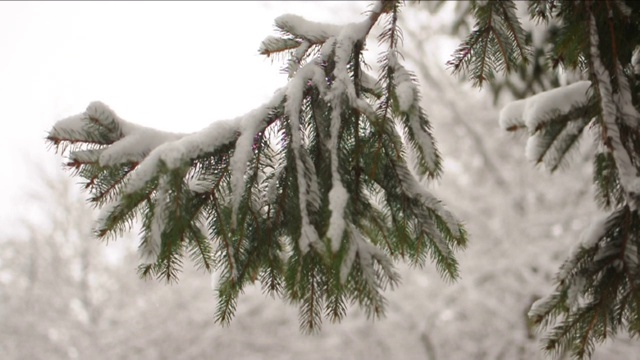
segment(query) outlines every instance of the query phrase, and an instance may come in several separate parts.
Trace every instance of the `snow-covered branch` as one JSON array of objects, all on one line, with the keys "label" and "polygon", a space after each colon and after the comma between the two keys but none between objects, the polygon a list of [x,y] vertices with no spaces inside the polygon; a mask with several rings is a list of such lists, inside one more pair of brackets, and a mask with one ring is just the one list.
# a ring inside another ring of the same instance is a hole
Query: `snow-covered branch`
[{"label": "snow-covered branch", "polygon": [[621,94],[614,94],[609,73],[600,59],[599,38],[595,17],[591,13],[589,24],[590,54],[593,70],[594,84],[598,92],[602,114],[602,124],[603,142],[606,149],[613,154],[620,179],[620,183],[625,191],[628,203],[635,209],[638,205],[638,197],[640,193],[640,178],[628,151],[624,146],[620,133],[620,129],[617,120],[618,114],[628,124],[635,128],[640,121],[638,111],[628,109],[633,107],[630,97],[629,90],[625,80],[619,80],[626,75],[621,73],[617,75],[618,81],[621,85],[619,91],[625,91]]}]

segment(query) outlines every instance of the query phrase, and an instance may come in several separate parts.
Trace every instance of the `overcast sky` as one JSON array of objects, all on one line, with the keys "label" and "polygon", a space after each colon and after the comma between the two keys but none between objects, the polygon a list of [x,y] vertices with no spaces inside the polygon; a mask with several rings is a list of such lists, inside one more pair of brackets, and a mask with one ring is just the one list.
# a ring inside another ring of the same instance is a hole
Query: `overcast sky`
[{"label": "overcast sky", "polygon": [[214,1],[180,2],[0,2],[0,118],[5,128],[0,133],[0,159],[3,165],[0,190],[0,224],[10,224],[16,217],[33,212],[32,204],[24,200],[24,193],[35,186],[34,166],[58,167],[58,163],[42,141],[55,120],[81,112],[94,100],[104,101],[124,119],[140,124],[171,131],[188,132],[198,130],[215,120],[236,117],[263,103],[276,89],[285,84],[287,78],[279,72],[280,64],[257,54],[257,49],[262,39],[273,34],[273,19],[284,13],[295,13],[317,21],[345,22],[360,18],[359,13],[366,9],[367,2],[354,2],[348,5],[324,2],[224,2]]}]

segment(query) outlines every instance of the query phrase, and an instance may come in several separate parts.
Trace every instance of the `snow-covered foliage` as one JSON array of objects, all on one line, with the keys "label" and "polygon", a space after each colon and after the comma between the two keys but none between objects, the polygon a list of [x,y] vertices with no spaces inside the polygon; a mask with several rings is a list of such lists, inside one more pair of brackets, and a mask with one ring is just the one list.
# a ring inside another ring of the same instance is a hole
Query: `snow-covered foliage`
[{"label": "snow-covered foliage", "polygon": [[[640,224],[638,213],[640,186],[640,150],[637,146],[639,136],[640,113],[634,104],[630,83],[638,81],[631,73],[633,58],[622,60],[622,53],[630,54],[637,47],[636,40],[627,41],[624,31],[615,27],[613,17],[628,17],[633,11],[623,2],[618,2],[614,8],[588,3],[575,4],[585,12],[578,19],[568,14],[534,6],[533,16],[543,18],[559,16],[565,25],[552,55],[566,58],[566,65],[575,63],[574,67],[583,66],[589,73],[589,81],[583,81],[546,91],[512,103],[504,107],[500,115],[500,127],[510,131],[526,128],[529,136],[526,147],[526,157],[538,163],[544,163],[550,171],[556,170],[590,123],[595,135],[596,151],[593,179],[597,189],[596,198],[603,208],[611,212],[585,230],[582,240],[575,243],[556,277],[556,289],[549,295],[535,302],[529,313],[530,318],[535,322],[551,329],[547,336],[547,349],[561,351],[568,349],[578,358],[590,356],[596,341],[602,342],[621,328],[632,334],[638,334],[640,330],[637,314],[640,310],[635,300],[640,294],[637,290],[638,258],[638,244],[640,240],[636,232]],[[567,35],[580,41],[570,49],[563,45]],[[599,11],[609,13],[608,17],[602,17]],[[626,52],[620,52],[620,46],[626,47]],[[603,37],[603,29],[607,29],[607,36]]]},{"label": "snow-covered foliage", "polygon": [[[266,37],[258,50],[266,55],[287,51],[289,83],[269,104],[256,110],[258,117],[244,116],[189,135],[157,133],[137,150],[132,135],[154,131],[131,128],[105,107],[97,107],[57,124],[50,139],[55,145],[71,146],[70,165],[86,180],[96,204],[105,206],[97,229],[100,236],[116,235],[138,216],[143,219],[141,252],[156,262],[141,267],[141,272],[174,279],[185,249],[207,269],[219,269],[217,320],[227,324],[237,308],[238,295],[248,283],[259,281],[265,292],[300,304],[300,319],[304,330],[316,330],[323,315],[335,322],[343,318],[347,301],[361,304],[369,316],[379,316],[384,309],[383,289],[398,282],[392,260],[403,259],[422,266],[428,254],[442,274],[455,279],[459,268],[452,251],[465,245],[465,233],[459,222],[419,181],[440,177],[441,162],[413,75],[399,61],[400,30],[397,25],[399,2],[377,2],[364,21],[343,25],[312,22],[295,15],[285,15],[275,20],[282,37]],[[580,357],[590,356],[595,342],[607,339],[622,329],[636,336],[640,331],[638,296],[638,228],[640,142],[635,73],[637,38],[621,36],[638,17],[633,7],[622,2],[530,2],[531,19],[562,26],[554,38],[531,36],[536,50],[533,68],[545,71],[562,66],[589,75],[589,81],[578,81],[566,86],[542,81],[543,89],[554,88],[505,107],[499,122],[506,130],[528,129],[527,157],[553,171],[560,167],[589,125],[597,144],[594,174],[598,201],[609,213],[587,230],[581,241],[573,241],[572,250],[556,277],[556,290],[535,303],[528,313],[534,322],[551,328],[546,340],[547,349]],[[467,5],[477,24],[449,63],[455,71],[468,70],[475,85],[500,83],[493,78],[501,71],[538,75],[529,66],[529,42],[512,1],[482,1]],[[364,72],[363,51],[369,33],[380,17],[388,19],[378,40],[385,49],[380,57],[380,75],[377,81]],[[488,358],[515,357],[518,351],[489,350]],[[405,156],[415,157],[416,170],[408,167]],[[540,59],[550,59],[548,66],[538,67]],[[513,210],[526,212],[524,205]]]},{"label": "snow-covered foliage", "polygon": [[[454,280],[458,273],[454,251],[466,245],[466,232],[459,222],[419,180],[440,176],[441,162],[414,78],[399,61],[400,31],[397,22],[401,6],[399,1],[376,1],[362,21],[338,25],[310,21],[294,14],[281,15],[274,22],[282,37],[267,36],[258,49],[264,56],[288,51],[288,85],[277,91],[267,103],[235,119],[217,121],[192,134],[174,134],[138,126],[123,120],[104,104],[94,101],[84,113],[56,123],[47,138],[70,158],[68,165],[84,178],[96,204],[103,207],[96,230],[99,237],[112,237],[129,228],[135,219],[142,218],[139,272],[175,281],[186,250],[202,268],[219,270],[217,320],[228,324],[235,311],[237,299],[244,286],[259,280],[267,291],[300,305],[302,329],[316,331],[324,314],[334,322],[342,319],[347,301],[356,302],[371,316],[380,317],[385,311],[384,288],[399,283],[393,260],[406,259],[423,266],[428,254],[443,275]],[[377,81],[364,71],[363,51],[372,27],[387,18],[378,42],[386,48],[380,59],[380,75]],[[415,172],[407,165],[407,152],[417,159]]]}]

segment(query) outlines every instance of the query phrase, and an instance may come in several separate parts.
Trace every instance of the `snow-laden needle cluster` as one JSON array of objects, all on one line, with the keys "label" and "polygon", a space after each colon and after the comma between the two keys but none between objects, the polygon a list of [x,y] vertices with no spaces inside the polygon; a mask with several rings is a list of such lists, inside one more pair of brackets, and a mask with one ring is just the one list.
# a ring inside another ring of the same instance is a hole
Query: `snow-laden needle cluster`
[{"label": "snow-laden needle cluster", "polygon": [[[441,169],[440,159],[413,75],[399,62],[399,1],[383,1],[375,3],[363,21],[342,26],[312,22],[296,15],[283,15],[274,21],[282,36],[267,36],[258,49],[264,55],[287,53],[289,82],[264,105],[236,119],[212,123],[209,127],[191,134],[174,134],[138,126],[123,120],[103,103],[91,103],[84,113],[57,122],[47,138],[70,158],[68,164],[85,181],[93,202],[102,209],[96,228],[99,237],[112,237],[128,229],[137,218],[142,222],[140,253],[140,273],[174,280],[186,254],[207,271],[219,270],[217,320],[226,323],[232,318],[238,297],[245,285],[258,281],[266,292],[300,305],[301,327],[306,331],[317,330],[324,316],[335,322],[344,317],[348,303],[357,303],[373,316],[380,316],[384,310],[383,289],[400,281],[392,263],[399,258],[421,266],[430,257],[446,278],[455,279],[458,266],[453,252],[466,244],[466,234],[460,223],[422,184],[422,180],[437,178]],[[387,48],[380,56],[381,73],[377,80],[367,72],[362,54],[369,32],[381,19],[385,19],[379,42]],[[406,156],[414,156],[417,169],[409,169]]]}]

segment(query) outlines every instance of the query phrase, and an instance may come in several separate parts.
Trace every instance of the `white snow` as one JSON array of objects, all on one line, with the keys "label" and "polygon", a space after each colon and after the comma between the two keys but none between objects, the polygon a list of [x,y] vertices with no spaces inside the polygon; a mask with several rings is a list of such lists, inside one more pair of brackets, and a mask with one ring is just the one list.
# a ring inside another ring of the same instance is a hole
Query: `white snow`
[{"label": "white snow", "polygon": [[[600,53],[598,48],[599,40],[595,18],[591,15],[590,22],[591,60],[593,64],[594,73],[597,80],[597,84],[600,94],[601,105],[603,117],[603,124],[611,147],[607,149],[612,152],[616,163],[621,184],[627,196],[640,193],[640,179],[636,174],[636,170],[628,154],[622,144],[620,136],[620,130],[616,122],[616,118],[618,107],[615,100],[614,95],[610,81],[610,75],[600,59]],[[627,201],[633,208],[637,205],[635,201]],[[620,84],[624,86],[624,81]],[[626,107],[623,103],[622,108]]]},{"label": "white snow", "polygon": [[90,163],[94,163],[98,162],[101,154],[104,150],[104,148],[98,148],[100,149],[95,149],[77,150],[70,152],[69,157],[70,161],[77,161],[85,164]]},{"label": "white snow", "polygon": [[275,202],[277,193],[277,185],[280,178],[283,172],[285,165],[284,161],[283,163],[278,164],[274,171],[274,173],[267,183],[266,188],[265,199],[267,203],[271,204]]},{"label": "white snow", "polygon": [[260,45],[258,51],[260,54],[267,55],[273,53],[295,48],[299,46],[300,43],[297,41],[292,39],[288,39],[272,36],[270,35],[263,40]]},{"label": "white snow", "polygon": [[184,135],[180,134],[165,132],[149,128],[142,127],[138,127],[131,133],[104,149],[99,159],[100,165],[104,167],[129,162],[140,162],[154,149],[162,144],[182,138]]},{"label": "white snow", "polygon": [[52,138],[56,138],[73,141],[82,141],[87,139],[87,136],[85,126],[88,120],[86,113],[83,113],[75,115],[63,119],[56,122],[49,134]]},{"label": "white snow", "polygon": [[435,169],[437,160],[435,142],[433,138],[422,126],[419,111],[416,107],[409,115],[410,126],[413,133],[418,144],[423,157],[430,169]]},{"label": "white snow", "polygon": [[[310,222],[307,208],[308,196],[307,182],[305,176],[306,171],[302,156],[303,149],[300,119],[300,112],[304,88],[309,80],[313,78],[317,78],[322,71],[313,61],[304,65],[290,81],[286,92],[285,113],[288,117],[291,131],[291,144],[294,154],[296,165],[297,180],[299,191],[299,203],[302,220],[302,226],[301,237],[298,242],[301,250],[304,253],[309,250],[309,246],[313,243],[319,240],[317,232]],[[321,74],[322,82],[325,77]]]},{"label": "white snow", "polygon": [[315,22],[307,20],[300,16],[292,14],[286,14],[280,16],[275,19],[275,25],[280,29],[290,34],[300,38],[308,40],[313,43],[321,43],[332,36],[336,36],[340,31],[341,27],[337,25]]},{"label": "white snow", "polygon": [[390,51],[388,55],[388,64],[393,70],[393,81],[395,84],[395,90],[398,102],[399,108],[401,112],[408,112],[410,107],[415,104],[417,97],[417,90],[410,74],[399,62],[395,52]]},{"label": "white snow", "polygon": [[640,74],[640,46],[636,46],[632,55],[631,65],[632,64],[633,65],[634,73],[636,74]]},{"label": "white snow", "polygon": [[288,76],[291,78],[300,67],[303,58],[312,45],[310,41],[304,40],[295,50],[292,57],[289,59],[288,66]]},{"label": "white snow", "polygon": [[607,231],[607,223],[610,216],[604,216],[591,222],[587,228],[582,232],[580,239],[580,245],[582,249],[589,249],[594,247],[598,242],[601,238],[603,238]]},{"label": "white snow", "polygon": [[569,287],[568,292],[568,297],[567,301],[569,305],[572,310],[579,308],[580,304],[580,296],[584,289],[586,284],[586,279],[582,276],[577,276],[573,281]]},{"label": "white snow", "polygon": [[248,164],[253,156],[253,143],[256,135],[265,126],[260,126],[262,121],[268,116],[269,109],[263,108],[248,114],[243,118],[236,120],[240,125],[239,131],[240,135],[236,141],[234,153],[230,161],[232,196],[232,227],[236,226],[237,211],[244,191],[245,179],[244,179]]},{"label": "white snow", "polygon": [[559,113],[561,114],[569,112],[573,107],[585,104],[588,100],[587,91],[590,86],[590,81],[579,81],[570,85],[557,88],[540,93],[525,99],[515,101],[504,107],[500,114],[499,122],[501,127],[506,130],[512,130],[526,125],[530,133],[537,131],[539,127],[549,120],[550,113]]},{"label": "white snow", "polygon": [[581,233],[580,241],[575,243],[571,248],[569,252],[569,255],[566,261],[561,267],[558,273],[557,277],[559,280],[563,280],[567,278],[577,262],[580,251],[590,249],[596,246],[601,238],[606,234],[607,226],[608,216],[603,216],[591,222],[589,226]]},{"label": "white snow", "polygon": [[159,185],[154,200],[154,204],[153,215],[150,226],[150,231],[145,240],[138,249],[141,263],[146,264],[152,264],[156,262],[160,252],[162,241],[162,234],[165,228],[167,220],[166,207],[168,203],[168,199],[169,185],[167,176],[161,176],[159,180]]},{"label": "white snow", "polygon": [[554,303],[553,304],[554,299],[557,295],[557,293],[553,293],[546,296],[535,301],[532,305],[528,313],[528,317],[533,320],[537,320],[549,311],[553,307]]},{"label": "white snow", "polygon": [[121,124],[125,122],[117,116],[113,110],[103,103],[98,101],[95,101],[89,104],[85,112],[88,117],[97,121],[107,128],[116,133],[121,131]]},{"label": "white snow", "polygon": [[100,232],[108,228],[106,222],[109,217],[117,208],[121,203],[118,201],[113,201],[102,206],[98,214],[94,225],[94,229],[96,232]]},{"label": "white snow", "polygon": [[541,142],[542,138],[542,134],[540,132],[536,132],[529,137],[526,144],[525,149],[525,157],[529,160],[533,161],[537,161],[545,150],[546,149]]},{"label": "white snow", "polygon": [[152,178],[156,175],[160,160],[170,169],[174,169],[180,167],[190,160],[209,152],[214,151],[219,147],[232,141],[250,129],[262,130],[266,125],[263,121],[271,109],[276,106],[283,100],[286,87],[278,90],[268,102],[245,115],[234,119],[217,121],[200,131],[184,136],[176,140],[163,143],[152,150],[149,154],[132,173],[125,188],[125,193],[132,193],[138,191]]},{"label": "white snow", "polygon": [[196,221],[196,226],[201,235],[206,239],[209,239],[209,230],[207,226],[206,219],[206,218],[201,212],[197,217],[195,221]]},{"label": "white snow", "polygon": [[329,193],[329,208],[331,212],[330,223],[327,235],[331,240],[331,247],[333,252],[337,252],[340,246],[346,223],[344,217],[344,212],[349,196],[347,191],[344,187],[341,182],[338,181],[333,183],[333,186]]},{"label": "white snow", "polygon": [[341,265],[340,270],[340,281],[343,285],[346,283],[349,273],[352,267],[355,260],[358,249],[357,243],[356,245],[352,239],[349,243],[347,253]]},{"label": "white snow", "polygon": [[332,52],[334,51],[336,43],[336,37],[332,37],[328,39],[327,39],[322,46],[319,53],[319,58],[320,62],[326,62],[329,58]]},{"label": "white snow", "polygon": [[[398,281],[398,275],[394,269],[393,264],[388,255],[387,255],[379,248],[368,241],[355,226],[349,224],[348,229],[351,241],[350,246],[356,246],[358,260],[361,266],[365,279],[372,288],[377,288],[376,277],[374,265],[374,260],[376,260],[381,267],[386,276],[390,279],[392,283]],[[341,269],[341,277],[343,272],[349,273],[346,269],[346,264],[341,264],[345,267]]]},{"label": "white snow", "polygon": [[576,106],[585,104],[588,100],[587,91],[590,85],[590,81],[580,81],[567,86],[557,88],[540,93],[528,98],[524,110],[523,119],[530,132],[535,131],[541,125],[548,120],[548,115],[553,112],[566,113]]},{"label": "white snow", "polygon": [[339,166],[339,159],[338,154],[339,144],[338,140],[341,123],[341,116],[346,94],[346,99],[354,106],[362,108],[363,112],[369,116],[373,116],[373,111],[365,100],[359,99],[356,95],[355,88],[348,74],[347,65],[356,42],[364,38],[369,30],[369,23],[365,21],[346,25],[337,38],[335,48],[335,57],[334,82],[326,97],[332,108],[329,145],[331,164],[332,188],[329,195],[330,202],[329,206],[331,213],[329,228],[327,235],[331,240],[332,251],[338,251],[346,225],[344,217],[344,210],[348,200],[348,194],[343,184],[338,170]]},{"label": "white snow", "polygon": [[504,107],[503,108],[500,113],[499,120],[500,127],[505,130],[512,131],[526,126],[524,120],[523,116],[525,107],[526,107],[527,99],[522,99],[511,102]]}]

